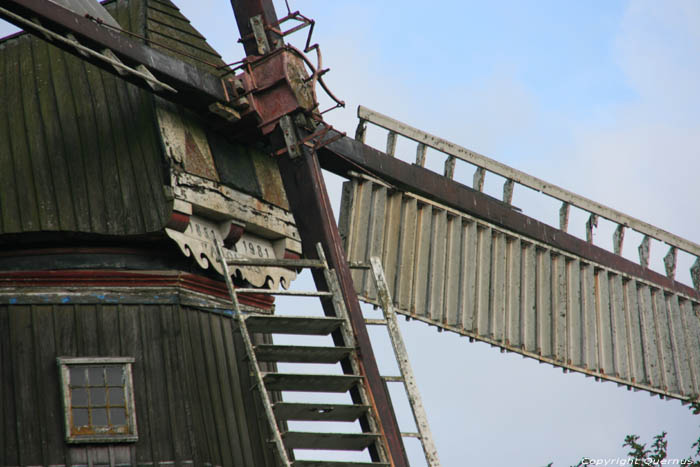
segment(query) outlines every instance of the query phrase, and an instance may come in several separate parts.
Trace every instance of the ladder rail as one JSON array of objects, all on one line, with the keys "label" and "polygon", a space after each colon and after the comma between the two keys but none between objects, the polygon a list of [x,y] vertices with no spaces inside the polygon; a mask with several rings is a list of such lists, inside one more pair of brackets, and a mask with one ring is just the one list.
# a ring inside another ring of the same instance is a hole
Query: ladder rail
[{"label": "ladder rail", "polygon": [[432,435],[425,410],[408,357],[408,353],[401,334],[389,289],[379,257],[371,257],[370,260],[372,273],[374,278],[378,296],[383,312],[393,349],[403,380],[407,395],[419,436],[412,436],[419,438],[429,467],[439,467],[440,463],[436,447]]},{"label": "ladder rail", "polygon": [[236,290],[233,285],[229,272],[227,263],[224,256],[220,241],[216,241],[217,254],[222,265],[224,276],[228,291],[232,301],[234,310],[234,315],[238,322],[249,362],[254,371],[255,384],[260,394],[269,427],[271,430],[278,457],[282,467],[292,467],[283,439],[276,421],[270,397],[266,389],[257,358],[252,341],[246,325],[245,318],[241,312]]},{"label": "ladder rail", "polygon": [[[317,246],[317,253],[319,258],[326,266],[323,271],[328,287],[331,292],[332,298],[338,317],[344,319],[346,324],[341,330],[344,342],[355,342],[352,330],[352,324],[341,293],[337,277],[334,270],[328,268],[325,254],[320,243]],[[389,447],[386,443],[386,436],[383,429],[379,415],[376,411],[376,406],[370,395],[366,389],[360,388],[359,392],[360,402],[370,406],[375,413],[373,417],[367,417],[368,431],[381,433],[383,442],[376,443],[377,453],[380,461],[390,460],[390,451]],[[349,359],[353,374],[363,374],[360,367],[360,363],[356,357]]]}]

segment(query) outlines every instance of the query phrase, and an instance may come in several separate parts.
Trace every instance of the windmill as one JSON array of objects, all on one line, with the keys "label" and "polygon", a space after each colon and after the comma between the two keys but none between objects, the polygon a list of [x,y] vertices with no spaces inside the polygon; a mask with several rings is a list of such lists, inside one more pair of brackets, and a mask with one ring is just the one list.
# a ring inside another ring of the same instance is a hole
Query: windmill
[{"label": "windmill", "polygon": [[[122,56],[121,60],[123,61],[125,60]],[[377,155],[378,160],[379,158],[379,156],[381,155]],[[356,283],[360,281],[355,281]],[[163,92],[162,90],[159,92]],[[446,181],[445,184],[447,184]],[[163,83],[166,84],[168,83]],[[368,118],[367,120],[369,120]],[[338,143],[337,141],[336,143]]]}]

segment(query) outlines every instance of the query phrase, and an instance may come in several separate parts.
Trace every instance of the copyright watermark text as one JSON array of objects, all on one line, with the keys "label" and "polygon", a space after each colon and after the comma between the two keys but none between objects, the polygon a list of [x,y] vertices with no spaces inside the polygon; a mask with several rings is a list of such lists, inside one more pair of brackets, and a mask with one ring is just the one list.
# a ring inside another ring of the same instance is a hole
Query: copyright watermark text
[{"label": "copyright watermark text", "polygon": [[592,466],[649,466],[658,464],[663,465],[690,465],[693,461],[689,459],[664,459],[657,461],[651,458],[640,459],[624,458],[617,457],[619,458],[585,458],[581,461],[581,465]]}]

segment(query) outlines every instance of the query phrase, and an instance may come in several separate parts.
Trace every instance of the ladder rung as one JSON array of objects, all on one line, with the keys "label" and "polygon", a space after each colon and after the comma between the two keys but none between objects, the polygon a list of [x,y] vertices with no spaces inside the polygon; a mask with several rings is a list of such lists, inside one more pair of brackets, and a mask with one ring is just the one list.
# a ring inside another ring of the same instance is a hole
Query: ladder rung
[{"label": "ladder rung", "polygon": [[270,316],[258,315],[246,317],[245,322],[250,332],[267,333],[293,334],[308,335],[328,335],[340,327],[344,321],[342,318],[328,317],[304,317]]},{"label": "ladder rung", "polygon": [[293,296],[327,297],[334,295],[330,292],[324,291],[301,291],[279,290],[262,289],[250,288],[239,288],[235,290],[237,294],[244,293],[248,293],[268,295]]},{"label": "ladder rung", "polygon": [[420,439],[421,437],[420,433],[416,432],[401,432],[401,436],[403,437],[407,437],[416,438]]},{"label": "ladder rung", "polygon": [[317,392],[336,392],[341,393],[346,392],[351,388],[361,382],[361,377],[352,375],[328,375],[306,374],[266,373],[264,376],[265,387],[269,390],[292,391]]},{"label": "ladder rung", "polygon": [[351,422],[356,420],[369,411],[370,405],[328,404],[297,403],[283,402],[278,402],[273,406],[273,410],[277,418],[281,420],[331,421],[344,422]]},{"label": "ladder rung", "polygon": [[353,347],[331,347],[280,345],[263,344],[255,346],[256,356],[259,361],[268,361],[298,363],[336,363],[348,356],[352,351]]},{"label": "ladder rung", "polygon": [[367,318],[366,317],[365,322],[367,325],[387,325],[387,321],[384,319],[372,319]]},{"label": "ladder rung", "polygon": [[308,460],[297,460],[291,464],[295,467],[390,467],[391,464],[379,462],[357,462],[351,461],[347,462],[343,461],[330,461],[322,460],[324,461]]},{"label": "ladder rung", "polygon": [[252,258],[238,258],[231,260],[227,260],[227,265],[246,266],[261,266],[274,267],[297,268],[313,268],[318,269],[327,267],[325,263],[319,260],[309,259],[300,259],[296,260],[292,259],[274,259]]},{"label": "ladder rung", "polygon": [[282,435],[285,442],[286,447],[293,449],[347,450],[361,451],[373,444],[380,439],[380,435],[373,433],[326,433],[304,432],[287,432]]},{"label": "ladder rung", "polygon": [[382,376],[382,379],[387,382],[404,382],[404,378],[401,376]]}]

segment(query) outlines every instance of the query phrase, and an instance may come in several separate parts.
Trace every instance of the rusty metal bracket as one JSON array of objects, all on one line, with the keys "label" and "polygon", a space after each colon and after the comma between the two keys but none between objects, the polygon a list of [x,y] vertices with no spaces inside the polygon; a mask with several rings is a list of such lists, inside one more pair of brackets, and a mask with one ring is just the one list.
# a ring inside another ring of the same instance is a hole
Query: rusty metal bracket
[{"label": "rusty metal bracket", "polygon": [[284,137],[286,147],[275,154],[280,155],[285,152],[289,152],[290,158],[294,159],[302,155],[302,152],[294,123],[290,115],[286,115],[279,119],[279,123]]},{"label": "rusty metal bracket", "polygon": [[289,142],[286,148],[283,148],[274,153],[275,156],[281,156],[286,152],[290,152],[290,157],[293,159],[301,155],[301,147],[302,145],[310,148],[313,153],[319,149],[338,140],[347,135],[342,132],[337,132],[329,139],[322,139],[334,128],[322,120],[317,120],[322,128],[308,135],[300,140],[296,136],[296,131],[293,125],[291,117],[286,116],[279,120],[285,137],[285,141],[288,142],[287,131],[285,128],[291,128]]}]

